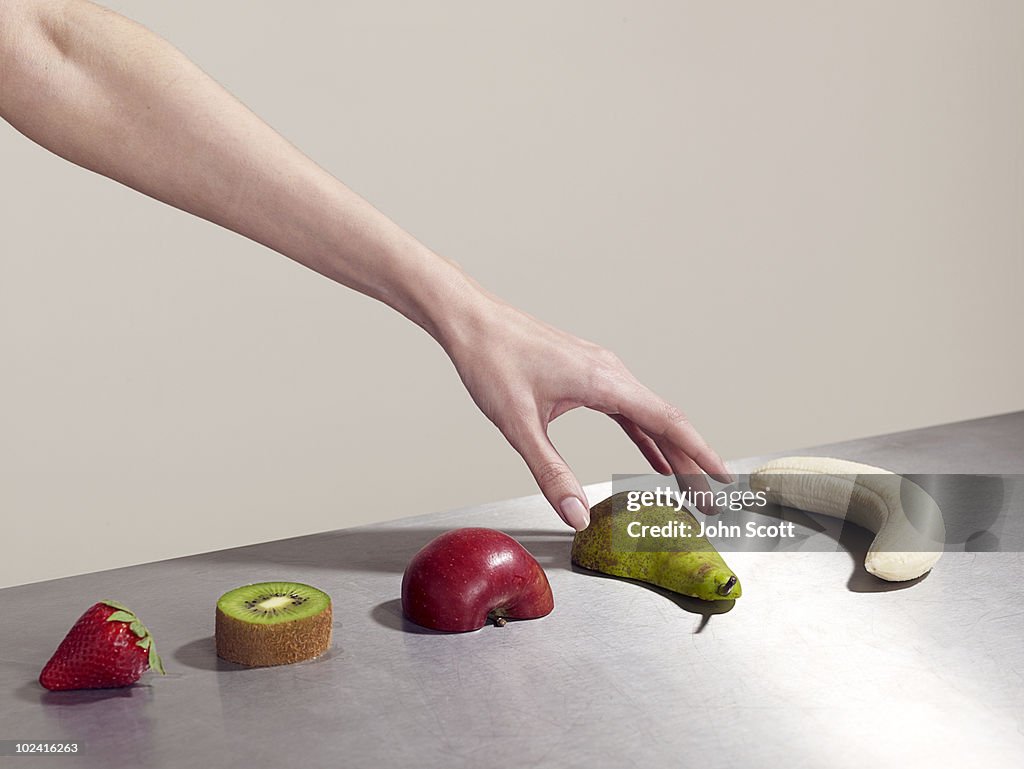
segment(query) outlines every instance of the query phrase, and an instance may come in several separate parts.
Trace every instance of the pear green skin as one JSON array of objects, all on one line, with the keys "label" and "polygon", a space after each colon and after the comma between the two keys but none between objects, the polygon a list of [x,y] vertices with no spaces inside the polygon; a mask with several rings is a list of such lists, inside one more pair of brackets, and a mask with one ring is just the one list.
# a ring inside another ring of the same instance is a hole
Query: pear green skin
[{"label": "pear green skin", "polygon": [[[571,552],[572,562],[581,567],[614,576],[629,578],[653,584],[677,593],[709,601],[730,600],[740,597],[742,590],[739,580],[707,538],[696,535],[700,528],[693,516],[684,509],[678,512],[668,507],[646,507],[637,512],[626,511],[626,492],[622,492],[595,505],[591,511],[591,522],[587,529],[576,533]],[[630,538],[625,530],[631,521],[638,521],[643,525],[661,526],[674,519],[688,526],[692,536],[669,538]],[[721,594],[731,577],[735,583],[725,596]]]}]

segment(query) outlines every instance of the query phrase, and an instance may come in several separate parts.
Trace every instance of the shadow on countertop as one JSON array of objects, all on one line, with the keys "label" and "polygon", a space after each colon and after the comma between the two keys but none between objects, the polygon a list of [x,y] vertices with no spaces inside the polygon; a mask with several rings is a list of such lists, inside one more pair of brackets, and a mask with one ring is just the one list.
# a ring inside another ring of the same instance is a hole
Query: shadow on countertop
[{"label": "shadow on countertop", "polygon": [[707,601],[676,593],[656,585],[638,580],[609,575],[571,564],[571,568],[573,572],[597,578],[633,584],[660,595],[676,604],[679,608],[689,613],[702,616],[702,620],[694,630],[694,634],[701,633],[706,627],[712,616],[723,614],[732,610],[736,602],[733,598],[713,601]]},{"label": "shadow on countertop", "polygon": [[31,680],[18,687],[15,691],[16,698],[26,702],[57,708],[86,706],[110,700],[123,700],[132,701],[132,706],[151,700],[153,696],[152,687],[147,684],[135,684],[125,687],[102,689],[86,689],[63,691],[48,691],[35,680]]},{"label": "shadow on countertop", "polygon": [[445,636],[462,635],[464,634],[435,630],[418,625],[406,619],[403,613],[401,599],[396,598],[379,604],[373,608],[370,614],[373,620],[378,624],[389,629],[415,634]]},{"label": "shadow on countertop", "polygon": [[[433,539],[457,526],[406,528],[380,525],[340,530],[193,556],[188,560],[213,564],[234,563],[254,563],[299,569],[313,567],[359,572],[402,574],[413,555]],[[770,506],[757,511],[767,519],[795,521],[808,533],[825,535],[837,543],[837,547],[851,558],[853,570],[847,582],[847,590],[859,593],[898,591],[916,585],[928,576],[905,582],[886,582],[865,571],[863,562],[874,535],[854,525],[843,525],[843,521]],[[523,544],[545,570],[563,569],[609,579],[622,579],[580,569],[571,564],[570,555],[573,533],[539,529],[501,528],[503,531]],[[696,600],[676,595],[645,583],[635,583],[660,592],[676,601],[685,610],[704,615],[710,614],[702,607],[685,605]],[[389,617],[391,611],[379,608],[374,618],[389,628],[395,624]],[[722,555],[728,560],[730,548],[721,548]],[[781,548],[777,554],[784,557],[785,551]]]},{"label": "shadow on countertop", "polygon": [[[631,583],[659,594],[671,601],[686,612],[702,616],[702,620],[693,633],[701,633],[712,616],[730,611],[735,603],[734,599],[709,602],[674,593],[654,585],[635,580],[615,577],[588,570],[572,565],[571,571],[603,579]],[[450,636],[462,634],[434,630],[420,626],[408,620],[403,613],[401,599],[396,598],[376,605],[370,612],[371,618],[378,624],[389,629],[414,634]],[[510,624],[517,621],[513,619]]]},{"label": "shadow on countertop", "polygon": [[[211,635],[199,638],[180,646],[174,650],[173,657],[177,663],[188,668],[225,673],[232,673],[262,669],[266,666],[247,666],[227,661],[217,656],[215,637]],[[325,653],[312,659],[291,663],[289,667],[310,665],[329,660],[340,655],[342,651],[336,640]],[[333,625],[335,638],[337,640],[341,623],[336,621]]]},{"label": "shadow on countertop", "polygon": [[214,636],[209,635],[184,644],[173,651],[174,660],[182,665],[195,669],[222,672],[234,672],[246,670],[245,666],[226,661],[217,656]]},{"label": "shadow on countertop", "polygon": [[854,525],[843,526],[836,537],[836,541],[853,561],[853,571],[847,582],[848,591],[858,593],[875,593],[899,591],[913,586],[925,580],[931,572],[911,580],[896,582],[887,581],[875,576],[867,571],[864,565],[866,555],[875,535],[864,529]]}]

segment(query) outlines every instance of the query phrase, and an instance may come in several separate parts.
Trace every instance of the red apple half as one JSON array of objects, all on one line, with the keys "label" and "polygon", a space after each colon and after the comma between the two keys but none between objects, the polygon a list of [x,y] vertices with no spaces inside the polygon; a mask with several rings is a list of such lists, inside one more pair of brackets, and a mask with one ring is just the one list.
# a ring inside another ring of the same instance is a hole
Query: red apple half
[{"label": "red apple half", "polygon": [[462,528],[444,533],[430,542],[413,557],[405,571],[402,587],[402,606],[406,617],[415,623],[431,629],[454,632],[472,631],[484,627],[489,617],[501,626],[508,619],[535,619],[549,614],[554,606],[552,592],[545,572],[533,556],[515,539],[497,530],[482,528]]}]

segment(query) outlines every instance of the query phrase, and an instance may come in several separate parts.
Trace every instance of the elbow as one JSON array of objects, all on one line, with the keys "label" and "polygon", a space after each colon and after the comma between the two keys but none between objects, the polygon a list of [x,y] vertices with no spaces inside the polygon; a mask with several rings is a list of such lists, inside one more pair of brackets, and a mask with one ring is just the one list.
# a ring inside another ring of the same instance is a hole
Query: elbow
[{"label": "elbow", "polygon": [[48,8],[55,5],[55,0],[0,0],[0,41],[6,41],[15,37],[24,26],[38,20]]},{"label": "elbow", "polygon": [[18,63],[24,54],[25,37],[32,37],[31,30],[37,17],[33,11],[36,0],[0,0],[0,108],[2,108]]},{"label": "elbow", "polygon": [[40,58],[40,52],[45,44],[55,42],[55,31],[62,26],[61,22],[70,7],[77,4],[83,0],[0,0],[0,108],[12,91],[17,89],[20,77]]},{"label": "elbow", "polygon": [[76,2],[80,0],[0,0],[0,31],[4,30],[8,23],[31,21],[40,19],[48,14],[59,10],[70,3]]},{"label": "elbow", "polygon": [[38,28],[43,17],[46,5],[52,5],[46,0],[0,0],[0,78],[9,71],[16,59],[16,55],[26,37],[30,37],[33,30]]},{"label": "elbow", "polygon": [[12,60],[15,52],[37,33],[42,32],[48,34],[52,31],[57,21],[73,6],[84,0],[0,0],[0,55],[5,64]]}]

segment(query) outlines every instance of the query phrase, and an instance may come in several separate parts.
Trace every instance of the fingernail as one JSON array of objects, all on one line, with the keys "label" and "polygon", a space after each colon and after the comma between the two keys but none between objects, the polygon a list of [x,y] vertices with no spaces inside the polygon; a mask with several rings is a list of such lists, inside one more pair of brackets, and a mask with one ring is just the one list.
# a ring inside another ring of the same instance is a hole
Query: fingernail
[{"label": "fingernail", "polygon": [[707,516],[711,516],[718,515],[720,511],[714,504],[707,504],[703,503],[697,506],[700,512]]},{"label": "fingernail", "polygon": [[578,531],[582,531],[588,527],[590,522],[590,513],[586,506],[582,503],[580,499],[574,496],[570,496],[562,500],[559,506],[562,516],[570,525]]}]

